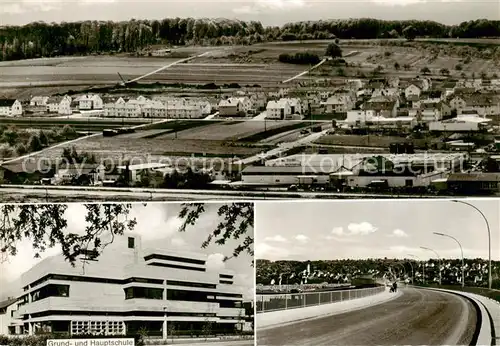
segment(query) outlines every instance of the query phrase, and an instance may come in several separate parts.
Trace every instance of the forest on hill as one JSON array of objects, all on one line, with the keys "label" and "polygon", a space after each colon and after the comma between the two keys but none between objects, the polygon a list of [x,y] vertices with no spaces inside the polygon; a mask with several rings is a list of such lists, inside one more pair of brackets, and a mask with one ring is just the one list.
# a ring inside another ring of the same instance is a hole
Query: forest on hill
[{"label": "forest on hill", "polygon": [[15,60],[44,57],[128,52],[133,53],[147,48],[153,45],[188,45],[195,44],[218,45],[247,45],[261,42],[324,39],[369,39],[402,37],[411,32],[413,37],[447,38],[484,38],[500,37],[500,21],[492,21],[483,19],[465,22],[454,26],[450,26],[431,21],[388,21],[365,18],[344,20],[325,20],[290,23],[280,27],[264,27],[260,22],[220,19],[169,18],[161,20],[133,20],[120,22],[102,21],[86,21],[70,23],[52,23],[36,22],[22,26],[0,26],[0,60]]}]

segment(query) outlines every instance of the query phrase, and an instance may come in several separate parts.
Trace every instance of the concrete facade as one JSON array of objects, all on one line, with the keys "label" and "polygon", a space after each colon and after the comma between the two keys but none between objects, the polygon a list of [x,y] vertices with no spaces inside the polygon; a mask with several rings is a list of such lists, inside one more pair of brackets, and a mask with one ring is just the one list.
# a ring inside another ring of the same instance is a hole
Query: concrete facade
[{"label": "concrete facade", "polygon": [[167,337],[167,332],[174,326],[176,331],[200,331],[205,323],[212,324],[212,330],[233,331],[241,322],[240,316],[244,316],[242,289],[233,285],[234,273],[226,270],[215,271],[206,266],[206,255],[166,250],[142,250],[140,236],[133,234],[128,234],[116,238],[98,258],[86,260],[84,274],[80,261],[74,268],[60,256],[47,258],[21,276],[23,291],[18,300],[20,308],[12,315],[23,326],[24,334],[33,334],[40,330],[70,334],[91,333],[123,334],[127,332],[133,333],[142,328],[147,328],[149,335]]},{"label": "concrete facade", "polygon": [[5,301],[0,302],[0,335],[9,335],[16,334],[20,332],[20,327],[13,316],[17,308],[17,299],[11,298]]}]

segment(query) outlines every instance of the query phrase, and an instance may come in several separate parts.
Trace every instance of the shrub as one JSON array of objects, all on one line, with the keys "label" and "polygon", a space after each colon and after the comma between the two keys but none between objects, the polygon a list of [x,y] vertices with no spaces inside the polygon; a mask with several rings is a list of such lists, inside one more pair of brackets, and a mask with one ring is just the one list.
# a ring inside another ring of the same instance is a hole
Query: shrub
[{"label": "shrub", "polygon": [[38,135],[32,135],[29,140],[28,143],[28,147],[31,152],[34,152],[39,151],[43,149],[43,145]]},{"label": "shrub", "polygon": [[16,146],[16,151],[19,156],[21,156],[27,153],[28,152],[26,146],[23,144],[21,143]]},{"label": "shrub", "polygon": [[447,68],[444,68],[440,69],[440,74],[443,75],[449,75],[450,73],[450,72]]},{"label": "shrub", "polygon": [[66,137],[64,138],[69,138],[76,135],[76,131],[70,126],[69,125],[65,125],[62,130],[62,136]]},{"label": "shrub", "polygon": [[340,47],[335,43],[330,43],[327,47],[325,54],[327,56],[333,57],[334,58],[338,57],[342,57],[342,51]]},{"label": "shrub", "polygon": [[0,336],[0,345],[13,346],[46,346],[47,340],[52,339],[63,339],[67,338],[76,339],[100,339],[104,338],[108,339],[123,338],[134,338],[136,346],[145,346],[142,336],[137,334],[121,335],[100,335],[86,334],[74,335],[70,337],[68,335],[60,334],[45,334],[43,335],[39,335],[20,337],[12,337]]},{"label": "shrub", "polygon": [[430,74],[431,72],[429,68],[427,67],[423,67],[421,70],[422,73],[425,74]]},{"label": "shrub", "polygon": [[314,65],[320,62],[321,60],[318,55],[308,52],[297,52],[299,53],[292,54],[288,54],[284,53],[279,55],[278,60],[283,63],[298,64],[309,64]]},{"label": "shrub", "polygon": [[[11,157],[13,152],[11,147],[8,144],[4,143],[5,144],[0,144],[0,158],[6,158]],[[0,344],[1,346],[1,342]]]}]

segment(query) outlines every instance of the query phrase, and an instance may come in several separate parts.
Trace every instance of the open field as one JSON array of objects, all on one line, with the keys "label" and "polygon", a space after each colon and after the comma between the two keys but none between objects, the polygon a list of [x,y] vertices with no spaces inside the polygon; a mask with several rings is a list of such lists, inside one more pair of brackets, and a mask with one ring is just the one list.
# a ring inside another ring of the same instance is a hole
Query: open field
[{"label": "open field", "polygon": [[[460,57],[440,55],[436,60],[431,59],[432,54],[428,51],[407,46],[388,46],[378,45],[376,40],[341,40],[340,44],[347,62],[353,66],[345,69],[348,74],[353,74],[358,71],[365,73],[372,71],[376,66],[381,65],[386,71],[391,70],[391,74],[408,75],[418,74],[423,67],[428,67],[433,74],[439,74],[440,68],[448,68],[453,74],[454,67],[462,61]],[[294,53],[302,51],[308,51],[323,56],[329,41],[312,41],[276,42],[257,44],[250,47],[238,47],[234,49],[235,53],[247,56],[247,62],[256,63],[260,60],[269,61],[276,58],[282,53]],[[492,60],[480,59],[475,58],[470,64],[462,64],[464,73],[500,73],[500,65]],[[399,63],[401,67],[406,64],[410,64],[410,69],[406,71],[402,69],[398,71],[393,70],[395,61]],[[469,42],[474,43],[492,43],[496,41],[488,39],[484,42],[480,40],[465,40],[458,40],[463,43]],[[463,71],[456,71],[457,76]],[[448,42],[445,40],[437,40],[441,42]],[[301,78],[308,79],[308,75]],[[458,42],[453,39],[449,42]]]},{"label": "open field", "polygon": [[301,122],[296,122],[290,123],[280,127],[268,128],[264,131],[258,132],[251,135],[240,138],[239,141],[246,142],[266,142],[266,138],[271,140],[277,136],[281,134],[285,134],[291,132],[291,131],[298,132],[299,129],[310,126],[309,122],[299,121]]},{"label": "open field", "polygon": [[[290,126],[302,127],[308,125],[309,123],[298,121],[230,121],[226,122],[219,122],[206,126],[192,128],[184,131],[180,131],[175,134],[170,133],[157,138],[162,139],[170,139],[174,138],[181,139],[197,140],[234,141],[249,141],[251,142],[260,140],[266,138],[252,139],[252,136],[263,133],[265,131],[286,131],[290,130]],[[269,137],[277,133],[268,132]]]},{"label": "open field", "polygon": [[[236,146],[230,145],[225,141],[208,140],[180,139],[138,138],[131,140],[128,138],[96,136],[96,137],[84,139],[72,145],[79,152],[89,152],[95,155],[98,160],[104,160],[109,163],[113,163],[117,165],[123,164],[127,160],[131,160],[131,164],[143,163],[161,159],[165,159],[178,157],[197,158],[212,158],[216,157],[227,158],[231,158],[236,157],[241,158],[250,156],[268,149],[266,146]],[[63,147],[48,150],[33,158],[32,162],[42,159],[46,162],[56,162],[61,156]]]},{"label": "open field", "polygon": [[[49,94],[59,91],[78,90],[85,86],[114,85],[121,81],[118,72],[126,79],[133,79],[179,60],[181,55],[195,55],[204,52],[212,52],[206,56],[174,66],[144,79],[144,82],[199,84],[215,83],[219,85],[233,83],[244,85],[276,86],[280,82],[290,78],[307,69],[307,66],[278,63],[277,59],[280,54],[308,51],[322,56],[330,40],[313,41],[275,42],[257,44],[250,46],[218,47],[187,47],[178,49],[179,58],[161,57],[101,56],[49,58],[0,63],[0,96],[28,97],[32,94]],[[467,74],[486,72],[500,74],[500,64],[492,60],[474,58],[470,64],[463,64],[463,71],[454,71],[455,66],[461,61],[460,57],[440,55],[433,60],[429,48],[440,49],[441,45],[428,43],[429,49],[421,49],[405,45],[380,45],[380,40],[341,40],[340,44],[349,66],[344,69],[348,76],[354,76],[360,73],[367,74],[380,64],[388,75],[415,76],[424,67],[428,67],[434,75],[439,75],[440,68],[448,68],[454,76],[459,76],[463,72]],[[333,72],[338,68],[329,66],[323,66],[312,76],[326,78],[337,78]],[[494,39],[458,40],[451,39],[449,43],[494,44]],[[407,63],[410,67],[407,71],[402,68],[398,71],[393,68],[396,61],[402,67]],[[296,80],[309,80],[310,76],[306,75]],[[428,41],[448,42],[447,41],[428,39]]]},{"label": "open field", "polygon": [[[389,148],[391,143],[403,143],[407,141],[404,137],[397,137],[385,136],[367,135],[363,136],[355,135],[326,135],[313,142],[316,144],[323,145],[350,146],[369,147]],[[424,146],[427,141],[423,139],[421,140],[413,140],[417,148],[420,146]]]},{"label": "open field", "polygon": [[63,127],[64,125],[68,125],[79,131],[101,131],[104,129],[113,128],[117,128],[125,126],[133,126],[147,123],[148,121],[144,119],[121,119],[99,118],[80,119],[70,118],[65,119],[59,118],[10,118],[0,118],[0,123],[3,125],[12,125],[19,128],[27,128],[50,129],[57,127]]},{"label": "open field", "polygon": [[125,134],[117,136],[121,139],[130,139],[149,138],[154,138],[159,136],[173,131],[172,129],[156,129],[154,130],[147,130],[135,132],[133,133]]},{"label": "open field", "polygon": [[239,147],[228,146],[226,141],[191,139],[169,139],[161,138],[147,139],[141,138],[130,141],[126,139],[97,137],[78,142],[77,149],[94,153],[99,157],[110,157],[119,159],[124,155],[134,157],[141,157],[147,154],[157,156],[207,156],[232,156],[245,157],[260,152],[264,148]]},{"label": "open field", "polygon": [[[145,57],[89,56],[90,57],[66,58],[42,59],[30,62],[22,61],[8,62],[0,65],[0,74],[3,78],[0,82],[0,88],[14,88],[24,86],[29,87],[64,84],[77,85],[88,85],[115,84],[120,81],[118,73],[122,75],[124,79],[131,79],[141,76],[178,60],[169,58]],[[192,62],[177,65],[144,79],[144,81],[153,82],[173,83],[180,82],[196,84],[217,83],[266,84],[275,83],[293,76],[302,71],[302,67],[277,63],[273,64],[255,64],[251,65],[219,62],[216,57],[206,57],[208,58],[197,59]],[[212,48],[204,48],[206,52]],[[206,61],[211,63],[202,63]]]}]

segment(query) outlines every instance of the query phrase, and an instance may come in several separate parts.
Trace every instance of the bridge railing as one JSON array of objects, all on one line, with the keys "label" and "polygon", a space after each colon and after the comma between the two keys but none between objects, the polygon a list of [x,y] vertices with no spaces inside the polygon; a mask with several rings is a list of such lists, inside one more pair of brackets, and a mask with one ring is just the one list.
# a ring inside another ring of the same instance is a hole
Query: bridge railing
[{"label": "bridge railing", "polygon": [[285,310],[307,307],[333,303],[362,298],[380,293],[386,291],[384,286],[360,289],[343,290],[326,292],[313,292],[303,293],[256,295],[256,309],[257,313]]},{"label": "bridge railing", "polygon": [[259,294],[259,291],[273,291],[277,294],[283,293],[279,291],[288,292],[293,289],[305,290],[320,289],[330,289],[347,288],[352,287],[350,283],[346,284],[294,284],[272,285],[257,285],[257,294]]}]

